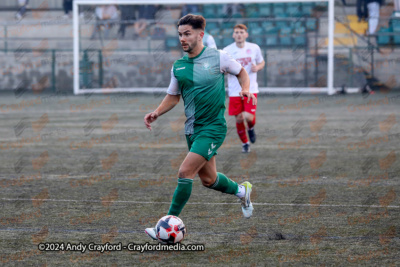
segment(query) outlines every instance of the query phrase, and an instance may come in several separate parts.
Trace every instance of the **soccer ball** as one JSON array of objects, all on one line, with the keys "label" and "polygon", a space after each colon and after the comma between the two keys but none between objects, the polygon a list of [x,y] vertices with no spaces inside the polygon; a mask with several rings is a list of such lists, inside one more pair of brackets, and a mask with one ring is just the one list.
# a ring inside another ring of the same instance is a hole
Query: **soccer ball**
[{"label": "soccer ball", "polygon": [[186,229],[184,224],[182,220],[179,218],[175,216],[171,215],[167,215],[167,216],[162,217],[158,222],[156,226],[156,237],[162,242],[168,244],[173,244],[181,242],[183,240],[186,233]]}]

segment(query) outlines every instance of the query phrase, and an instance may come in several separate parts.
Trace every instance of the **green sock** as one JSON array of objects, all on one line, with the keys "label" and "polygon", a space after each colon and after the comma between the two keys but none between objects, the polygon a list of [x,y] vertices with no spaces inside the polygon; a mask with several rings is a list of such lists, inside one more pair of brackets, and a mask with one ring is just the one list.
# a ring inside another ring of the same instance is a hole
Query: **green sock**
[{"label": "green sock", "polygon": [[208,188],[212,189],[228,194],[235,194],[237,193],[239,189],[238,184],[234,181],[233,181],[224,175],[224,174],[217,172],[217,177],[215,183],[211,186]]},{"label": "green sock", "polygon": [[178,184],[174,193],[172,200],[172,202],[169,209],[168,214],[169,215],[179,216],[183,208],[189,199],[191,194],[193,181],[192,179],[182,178],[178,178]]}]

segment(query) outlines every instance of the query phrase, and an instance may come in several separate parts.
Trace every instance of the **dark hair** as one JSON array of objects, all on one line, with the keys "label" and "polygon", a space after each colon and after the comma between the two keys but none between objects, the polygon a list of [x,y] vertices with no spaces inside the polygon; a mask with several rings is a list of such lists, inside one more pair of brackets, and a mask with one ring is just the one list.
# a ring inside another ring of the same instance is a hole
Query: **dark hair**
[{"label": "dark hair", "polygon": [[238,24],[234,26],[234,29],[238,28],[246,31],[247,33],[247,27],[243,24]]},{"label": "dark hair", "polygon": [[182,25],[191,25],[193,29],[202,29],[203,31],[205,30],[206,22],[205,18],[203,16],[199,15],[187,14],[178,21],[177,26],[178,27]]}]

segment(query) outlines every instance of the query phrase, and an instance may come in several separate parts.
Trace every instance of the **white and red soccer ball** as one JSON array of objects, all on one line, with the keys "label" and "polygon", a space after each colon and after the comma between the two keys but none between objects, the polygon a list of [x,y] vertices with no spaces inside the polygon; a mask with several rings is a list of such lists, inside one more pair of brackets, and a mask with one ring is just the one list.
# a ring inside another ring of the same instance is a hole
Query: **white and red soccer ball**
[{"label": "white and red soccer ball", "polygon": [[156,226],[156,237],[162,242],[168,244],[173,244],[181,242],[184,238],[186,233],[186,228],[182,220],[179,218],[175,216],[171,215],[167,215],[167,216],[162,217],[158,222]]}]

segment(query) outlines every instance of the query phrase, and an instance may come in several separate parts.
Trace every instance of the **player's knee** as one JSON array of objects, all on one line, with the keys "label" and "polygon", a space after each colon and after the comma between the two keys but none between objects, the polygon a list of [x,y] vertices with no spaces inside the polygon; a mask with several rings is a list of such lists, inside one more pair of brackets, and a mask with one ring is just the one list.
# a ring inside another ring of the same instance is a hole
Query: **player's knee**
[{"label": "player's knee", "polygon": [[178,177],[181,178],[186,178],[193,179],[195,175],[194,175],[193,171],[187,168],[181,167],[178,172]]},{"label": "player's knee", "polygon": [[236,123],[240,123],[239,124],[243,123],[244,118],[243,117],[242,113],[236,116]]},{"label": "player's knee", "polygon": [[245,120],[250,122],[253,121],[254,117],[254,115],[250,113],[248,113],[246,111],[244,118],[247,119]]}]

